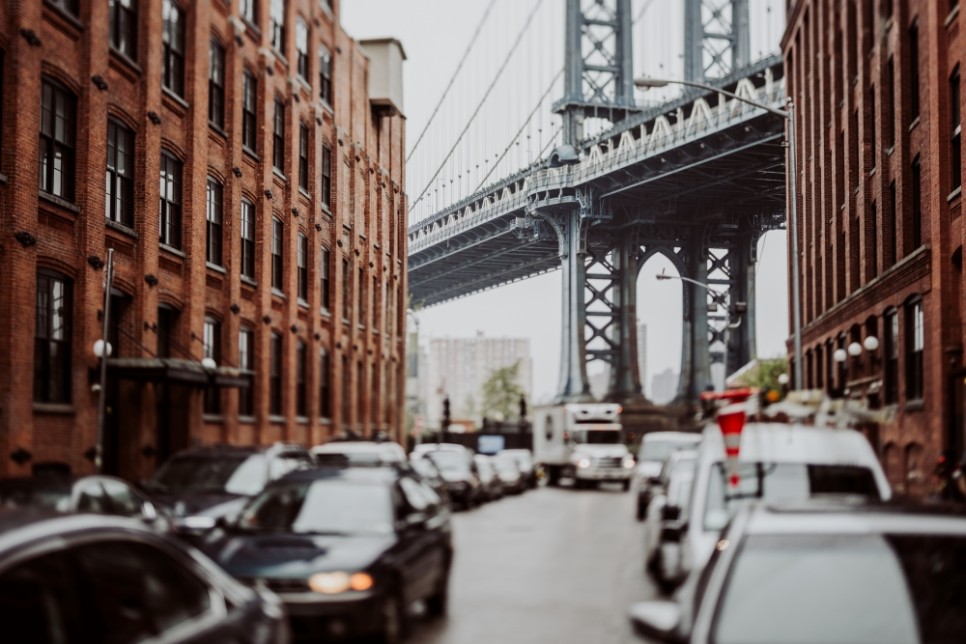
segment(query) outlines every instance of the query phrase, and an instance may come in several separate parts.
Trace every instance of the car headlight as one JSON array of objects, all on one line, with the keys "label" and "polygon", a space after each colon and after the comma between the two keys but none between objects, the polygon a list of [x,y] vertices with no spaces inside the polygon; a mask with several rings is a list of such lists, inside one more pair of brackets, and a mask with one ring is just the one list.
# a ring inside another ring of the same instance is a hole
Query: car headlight
[{"label": "car headlight", "polygon": [[209,530],[214,528],[216,524],[216,517],[200,515],[202,516],[190,516],[184,517],[179,521],[183,527],[190,530]]},{"label": "car headlight", "polygon": [[584,458],[580,458],[577,462],[577,467],[580,468],[586,468],[590,467],[591,463],[589,458],[583,457]]},{"label": "car headlight", "polygon": [[625,456],[622,462],[623,467],[629,469],[634,467],[635,463],[633,457],[629,456]]},{"label": "car headlight", "polygon": [[323,594],[337,594],[349,591],[365,591],[371,589],[374,584],[373,578],[369,574],[362,572],[351,574],[339,571],[340,572],[317,573],[311,576],[307,582],[312,591]]}]

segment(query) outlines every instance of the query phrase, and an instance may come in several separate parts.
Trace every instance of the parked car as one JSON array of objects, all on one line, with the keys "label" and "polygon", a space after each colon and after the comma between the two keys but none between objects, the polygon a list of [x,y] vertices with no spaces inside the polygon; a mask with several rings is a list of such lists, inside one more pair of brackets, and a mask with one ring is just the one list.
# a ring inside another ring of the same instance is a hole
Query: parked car
[{"label": "parked car", "polygon": [[961,508],[924,505],[813,503],[789,505],[755,504],[740,511],[722,534],[706,570],[689,578],[672,601],[649,601],[631,607],[632,622],[639,633],[661,641],[688,642],[765,642],[777,644],[796,642],[848,644],[870,642],[957,642],[966,634],[966,613],[961,608],[966,588],[966,516]]},{"label": "parked car", "polygon": [[430,452],[440,450],[453,451],[471,454],[471,451],[466,447],[462,445],[454,443],[436,442],[422,443],[415,446],[410,455],[412,459],[421,457]]},{"label": "parked car", "polygon": [[532,489],[537,486],[537,473],[533,458],[532,452],[528,449],[518,449],[505,449],[500,451],[496,456],[505,456],[512,457],[517,463],[523,477],[526,487]]},{"label": "parked car", "polygon": [[701,440],[701,434],[681,432],[662,432],[645,433],[638,453],[636,473],[638,497],[637,502],[637,520],[643,520],[647,513],[648,506],[655,493],[655,488],[661,486],[660,474],[663,466],[669,456],[676,451],[682,449],[694,449]]},{"label": "parked car", "polygon": [[77,477],[50,475],[37,475],[30,477],[20,477],[0,479],[0,506],[7,508],[39,508],[62,512],[86,512],[136,518],[155,530],[166,532],[172,529],[170,516],[153,501],[124,481],[114,477],[99,475]]},{"label": "parked car", "polygon": [[[878,458],[864,435],[852,429],[838,429],[772,422],[746,422],[740,434],[739,453],[733,464],[727,463],[723,433],[717,424],[708,424],[698,447],[691,502],[679,533],[665,529],[663,538],[668,541],[681,540],[682,573],[702,569],[710,557],[721,530],[739,507],[755,498],[773,502],[795,501],[823,495],[864,495],[875,500],[890,499],[892,492]],[[729,479],[734,477],[738,485],[730,486]]]},{"label": "parked car", "polygon": [[502,482],[498,476],[494,465],[492,457],[479,454],[474,456],[474,461],[483,491],[484,495],[487,500],[496,500],[503,497],[504,492]]},{"label": "parked car", "polygon": [[440,474],[445,483],[448,497],[453,505],[465,509],[471,508],[483,502],[483,493],[471,452],[459,445],[460,449],[445,448],[434,450],[424,450],[421,458],[429,459]]},{"label": "parked car", "polygon": [[516,458],[512,456],[501,456],[499,455],[493,458],[493,464],[503,489],[506,494],[520,494],[525,491],[527,484],[519,468]]},{"label": "parked car", "polygon": [[450,501],[446,482],[437,468],[429,459],[421,458],[410,461],[410,466],[413,471],[421,480],[427,484],[449,505]]},{"label": "parked car", "polygon": [[124,644],[149,640],[179,643],[223,642],[284,643],[290,639],[283,606],[273,593],[240,585],[199,552],[168,536],[158,534],[129,519],[87,514],[66,515],[34,511],[4,510],[0,512],[0,614],[6,642],[56,642],[62,644],[97,642]]},{"label": "parked car", "polygon": [[382,442],[370,441],[333,441],[310,448],[310,452],[317,466],[380,466],[406,463],[407,459],[405,451],[398,443],[387,441]]},{"label": "parked car", "polygon": [[379,635],[387,642],[399,642],[406,630],[406,614],[411,603],[423,599],[430,614],[440,615],[446,612],[452,547],[449,511],[438,495],[422,481],[396,468],[324,468],[294,472],[271,484],[248,504],[235,523],[226,523],[207,537],[203,547],[226,571],[249,585],[264,585],[277,593],[287,608],[295,636],[334,638]]},{"label": "parked car", "polygon": [[661,483],[656,495],[649,505],[644,526],[644,544],[646,569],[655,579],[663,591],[668,592],[681,581],[682,574],[680,541],[668,541],[663,538],[665,526],[675,528],[680,532],[680,524],[686,514],[693,481],[696,458],[696,452],[691,450],[680,450],[669,455],[660,477]]},{"label": "parked car", "polygon": [[162,466],[151,479],[142,482],[141,486],[167,508],[173,518],[177,534],[193,540],[213,528],[218,518],[235,516],[250,498],[262,491],[267,483],[297,469],[314,467],[311,456],[305,448],[291,444],[277,443],[267,447],[243,447],[222,445],[194,448],[177,453]]}]

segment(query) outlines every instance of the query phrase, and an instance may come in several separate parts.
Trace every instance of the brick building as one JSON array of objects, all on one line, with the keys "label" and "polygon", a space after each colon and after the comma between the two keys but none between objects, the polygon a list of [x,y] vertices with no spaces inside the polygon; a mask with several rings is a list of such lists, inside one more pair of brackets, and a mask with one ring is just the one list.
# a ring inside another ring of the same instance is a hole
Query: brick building
[{"label": "brick building", "polygon": [[284,440],[313,445],[342,430],[399,432],[404,382],[405,257],[404,118],[401,113],[402,47],[394,40],[355,42],[340,28],[336,0],[5,0],[0,3],[0,445],[0,475],[24,473],[46,465],[88,472],[97,435],[98,364],[93,345],[102,336],[105,262],[112,248],[116,273],[111,294],[104,469],[131,478],[147,475],[173,451],[201,442],[253,444]]},{"label": "brick building", "polygon": [[961,113],[960,71],[966,61],[966,39],[959,2],[950,0],[800,0],[788,2],[788,25],[783,40],[789,94],[797,108],[799,203],[799,240],[805,386],[841,392],[893,413],[893,421],[867,429],[889,475],[898,490],[920,495],[930,490],[932,469],[942,449],[964,452],[964,303]]}]

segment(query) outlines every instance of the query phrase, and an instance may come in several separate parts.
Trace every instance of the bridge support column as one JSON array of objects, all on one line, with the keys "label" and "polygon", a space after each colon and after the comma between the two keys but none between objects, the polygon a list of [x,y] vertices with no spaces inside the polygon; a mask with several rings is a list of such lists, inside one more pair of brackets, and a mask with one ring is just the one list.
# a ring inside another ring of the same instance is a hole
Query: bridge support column
[{"label": "bridge support column", "polygon": [[[755,301],[756,257],[758,233],[749,233],[737,239],[729,255],[729,263],[732,283],[729,295],[731,316],[739,326],[729,329],[726,364],[726,374],[730,375],[749,362],[757,357],[756,340],[756,310]],[[744,303],[744,312],[736,312],[736,306],[740,303]]]},{"label": "bridge support column", "polygon": [[[711,386],[710,367],[710,356],[708,324],[708,294],[706,288],[683,281],[683,319],[681,365],[677,401],[682,402],[694,401]],[[688,242],[685,262],[687,277],[703,284],[707,284],[707,242],[700,236],[696,235]]]},{"label": "bridge support column", "polygon": [[581,207],[575,207],[558,221],[559,226],[555,226],[560,246],[562,275],[562,318],[560,376],[557,402],[592,402],[586,372],[585,339],[585,246],[586,242]]},{"label": "bridge support column", "polygon": [[629,235],[619,241],[612,253],[612,261],[617,279],[613,301],[615,308],[611,335],[615,351],[611,365],[607,400],[618,402],[641,402],[645,400],[642,392],[638,356],[636,297],[637,277],[637,256],[639,252],[639,245],[635,236]]}]

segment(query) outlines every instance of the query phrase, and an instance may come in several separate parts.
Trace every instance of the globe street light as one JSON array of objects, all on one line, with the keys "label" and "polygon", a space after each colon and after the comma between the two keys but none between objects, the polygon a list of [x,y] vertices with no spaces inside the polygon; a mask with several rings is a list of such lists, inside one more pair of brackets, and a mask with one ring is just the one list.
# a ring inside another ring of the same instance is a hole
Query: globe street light
[{"label": "globe street light", "polygon": [[676,79],[639,78],[634,80],[635,86],[642,89],[659,88],[672,84],[694,87],[712,93],[716,93],[753,106],[783,118],[788,122],[788,141],[790,161],[790,170],[791,204],[789,212],[792,252],[791,262],[792,280],[792,308],[793,330],[794,368],[793,389],[801,389],[803,380],[799,267],[797,225],[797,165],[794,108],[794,103],[788,98],[785,110],[766,105],[705,83]]}]

